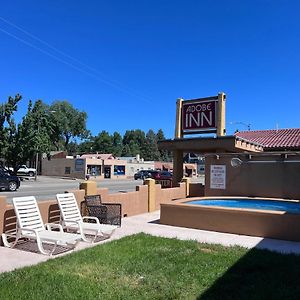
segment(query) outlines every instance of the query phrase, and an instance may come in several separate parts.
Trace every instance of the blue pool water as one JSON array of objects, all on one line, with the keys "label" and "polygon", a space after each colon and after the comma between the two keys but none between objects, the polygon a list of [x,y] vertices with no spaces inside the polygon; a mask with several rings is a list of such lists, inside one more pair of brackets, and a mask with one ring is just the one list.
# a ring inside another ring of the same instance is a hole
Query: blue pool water
[{"label": "blue pool water", "polygon": [[209,206],[216,206],[236,208],[247,208],[259,210],[270,210],[283,211],[300,214],[300,203],[295,203],[286,201],[270,200],[264,200],[232,199],[208,199],[206,200],[197,200],[186,202],[185,203],[189,204]]}]

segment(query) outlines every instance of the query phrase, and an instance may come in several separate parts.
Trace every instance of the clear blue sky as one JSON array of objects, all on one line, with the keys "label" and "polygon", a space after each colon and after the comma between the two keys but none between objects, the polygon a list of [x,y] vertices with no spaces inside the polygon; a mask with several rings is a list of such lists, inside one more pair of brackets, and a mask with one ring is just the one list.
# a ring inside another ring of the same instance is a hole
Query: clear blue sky
[{"label": "clear blue sky", "polygon": [[163,129],[167,137],[174,138],[175,105],[178,97],[186,99],[215,95],[222,90],[227,94],[226,119],[228,134],[232,134],[236,128],[247,130],[246,126],[229,122],[251,123],[251,129],[264,129],[285,128],[299,127],[300,99],[300,29],[299,15],[300,1],[253,0],[185,1],[167,0],[103,1],[14,0],[1,2],[0,19],[0,102],[6,101],[8,96],[20,93],[24,97],[19,109],[19,117],[25,113],[29,99],[41,99],[50,104],[54,100],[68,100],[77,108],[88,113],[88,127],[94,135],[103,130],[124,133],[126,129]]}]

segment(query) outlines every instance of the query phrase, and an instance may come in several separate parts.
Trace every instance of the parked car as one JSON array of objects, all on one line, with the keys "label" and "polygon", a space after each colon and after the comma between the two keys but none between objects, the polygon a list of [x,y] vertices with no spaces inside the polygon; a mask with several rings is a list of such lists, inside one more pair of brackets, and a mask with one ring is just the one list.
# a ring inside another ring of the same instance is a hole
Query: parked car
[{"label": "parked car", "polygon": [[158,180],[172,179],[172,173],[167,171],[154,171],[152,172],[151,173],[151,178]]},{"label": "parked car", "polygon": [[32,177],[35,176],[36,172],[36,169],[34,168],[29,168],[25,165],[20,165],[17,170],[17,174],[19,175],[23,175]]},{"label": "parked car", "polygon": [[151,177],[151,172],[154,170],[142,170],[138,171],[138,172],[134,174],[134,178],[135,180],[140,179],[152,178]]},{"label": "parked car", "polygon": [[19,177],[12,175],[10,175],[8,171],[3,168],[1,168],[0,171],[0,189],[3,190],[16,191],[20,186],[20,181]]}]

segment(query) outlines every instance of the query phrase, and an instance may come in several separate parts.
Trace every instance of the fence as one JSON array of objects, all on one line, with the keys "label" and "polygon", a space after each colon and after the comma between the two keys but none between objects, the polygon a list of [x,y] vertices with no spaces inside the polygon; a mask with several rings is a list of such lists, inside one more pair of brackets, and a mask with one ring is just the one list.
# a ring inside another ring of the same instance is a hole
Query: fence
[{"label": "fence", "polygon": [[[108,189],[104,188],[98,189],[94,187],[89,192],[89,189],[73,190],[68,192],[73,192],[75,195],[80,208],[83,204],[85,194],[97,193],[101,195],[103,202],[114,203],[122,203],[122,217],[131,216],[159,209],[161,203],[167,203],[173,200],[187,197],[187,190],[186,183],[181,183],[179,187],[166,189],[162,189],[160,185],[155,184],[154,180],[150,179],[145,181],[145,185],[136,187],[136,191],[132,192],[109,194]],[[0,235],[4,232],[11,232],[15,231],[16,225],[16,218],[12,204],[8,204],[5,196],[0,196]],[[60,219],[60,212],[57,202],[54,198],[46,201],[39,201],[38,203],[44,223],[59,223]],[[1,238],[0,243],[2,246],[2,240]]]}]

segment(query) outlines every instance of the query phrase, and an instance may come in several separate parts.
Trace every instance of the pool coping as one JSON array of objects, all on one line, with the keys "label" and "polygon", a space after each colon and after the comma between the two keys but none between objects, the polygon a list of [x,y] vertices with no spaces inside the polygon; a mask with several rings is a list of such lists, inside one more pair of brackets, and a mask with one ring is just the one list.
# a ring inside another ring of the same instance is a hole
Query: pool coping
[{"label": "pool coping", "polygon": [[[205,230],[262,237],[293,241],[300,241],[300,215],[284,211],[268,210],[260,210],[245,208],[236,208],[216,206],[186,204],[187,201],[211,199],[230,199],[234,198],[245,199],[251,199],[248,197],[229,196],[225,197],[221,197],[194,197],[176,200],[171,203],[161,204],[161,223],[167,225],[177,226]],[[256,200],[263,199],[295,202],[300,203],[297,200],[287,199],[252,197]]]}]

